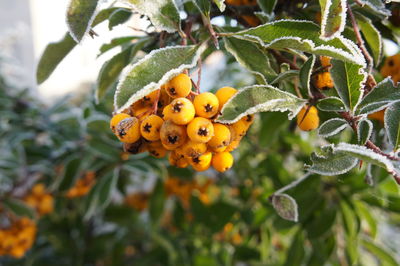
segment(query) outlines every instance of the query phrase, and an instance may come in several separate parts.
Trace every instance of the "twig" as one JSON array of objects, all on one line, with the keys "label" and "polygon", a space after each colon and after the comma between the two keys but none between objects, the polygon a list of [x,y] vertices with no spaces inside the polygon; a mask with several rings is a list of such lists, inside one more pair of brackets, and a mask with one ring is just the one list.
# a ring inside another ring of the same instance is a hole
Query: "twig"
[{"label": "twig", "polygon": [[273,193],[273,195],[271,197],[278,194],[281,194],[286,191],[295,187],[299,184],[303,182],[305,180],[313,174],[309,172],[305,174],[305,175],[289,184],[280,189]]},{"label": "twig", "polygon": [[296,65],[290,60],[282,56],[281,53],[275,50],[271,49],[267,50],[273,55],[278,62],[279,63],[285,63],[289,64],[290,68],[295,70],[299,70],[299,67]]},{"label": "twig", "polygon": [[373,59],[369,53],[366,48],[359,29],[358,25],[351,8],[349,4],[347,4],[347,9],[353,28],[357,40],[357,44],[361,50],[364,55],[365,58],[368,62],[368,73],[371,73],[373,65]]}]

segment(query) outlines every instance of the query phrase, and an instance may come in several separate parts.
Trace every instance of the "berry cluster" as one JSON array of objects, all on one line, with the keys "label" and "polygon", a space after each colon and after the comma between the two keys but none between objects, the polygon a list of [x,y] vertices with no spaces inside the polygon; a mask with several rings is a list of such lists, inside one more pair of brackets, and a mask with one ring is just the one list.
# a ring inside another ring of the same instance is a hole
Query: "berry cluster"
[{"label": "berry cluster", "polygon": [[69,189],[66,194],[66,197],[71,198],[81,197],[87,194],[93,186],[95,183],[95,172],[91,171],[87,171],[83,177],[77,180],[77,181],[74,186]]},{"label": "berry cluster", "polygon": [[35,223],[31,220],[25,217],[20,219],[12,221],[11,225],[6,228],[0,230],[0,256],[7,255],[17,258],[21,258],[31,247],[35,239],[37,229]]},{"label": "berry cluster", "polygon": [[184,168],[190,165],[197,171],[205,171],[212,165],[218,172],[224,172],[233,166],[233,156],[229,153],[237,147],[253,121],[254,117],[250,115],[244,117],[234,124],[226,125],[214,122],[223,106],[238,90],[230,87],[224,87],[218,90],[215,94],[208,92],[197,94],[191,91],[192,85],[190,77],[185,74],[179,74],[160,88],[136,102],[125,112],[114,115],[110,122],[111,129],[123,144],[125,151],[136,154],[147,150],[153,157],[160,158],[166,156],[169,150],[169,163],[180,168]]},{"label": "berry cluster", "polygon": [[52,195],[46,191],[44,184],[39,183],[35,185],[34,185],[31,190],[29,194],[24,197],[25,202],[39,213],[39,215],[44,215],[52,212],[54,208],[54,199]]}]

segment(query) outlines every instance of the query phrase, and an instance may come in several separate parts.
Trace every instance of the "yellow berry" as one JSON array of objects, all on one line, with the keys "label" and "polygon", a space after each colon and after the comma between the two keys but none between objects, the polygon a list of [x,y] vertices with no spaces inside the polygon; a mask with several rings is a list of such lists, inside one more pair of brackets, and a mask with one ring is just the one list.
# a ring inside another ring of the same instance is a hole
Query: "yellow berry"
[{"label": "yellow berry", "polygon": [[172,166],[175,166],[179,168],[184,168],[188,166],[188,162],[184,156],[174,151],[172,151],[169,156],[169,161]]},{"label": "yellow berry", "polygon": [[45,194],[46,189],[45,188],[44,184],[40,183],[37,184],[32,187],[32,194],[36,196],[39,196]]},{"label": "yellow berry", "polygon": [[204,143],[208,142],[212,137],[214,134],[214,129],[213,125],[211,121],[205,118],[200,117],[196,117],[188,124],[187,128],[187,132],[188,136],[192,141]]},{"label": "yellow berry", "polygon": [[167,150],[165,149],[160,141],[156,142],[150,143],[148,145],[148,150],[149,154],[156,158],[162,158],[166,156]]},{"label": "yellow berry", "polygon": [[114,115],[110,121],[110,127],[112,131],[113,132],[115,133],[116,126],[119,125],[117,124],[123,120],[123,119],[128,118],[131,116],[129,115],[124,113],[121,113]]},{"label": "yellow berry", "polygon": [[226,152],[230,152],[234,150],[239,146],[241,139],[239,139],[235,140],[231,141],[231,142],[226,148],[224,151]]},{"label": "yellow berry", "polygon": [[208,169],[210,167],[212,158],[212,154],[211,152],[207,152],[197,157],[191,158],[190,163],[194,170],[199,171],[204,171]]},{"label": "yellow berry", "polygon": [[330,59],[331,61],[331,58],[327,56],[320,56],[320,61],[322,66],[325,67],[329,67],[331,64]]},{"label": "yellow berry", "polygon": [[179,74],[170,80],[166,85],[166,91],[170,97],[175,98],[186,97],[190,92],[192,87],[192,83],[190,78],[188,75],[184,74]]},{"label": "yellow berry", "polygon": [[156,90],[145,96],[140,100],[143,106],[147,106],[152,107],[155,101],[156,101],[159,96],[160,90]]},{"label": "yellow berry", "polygon": [[398,54],[391,56],[386,58],[386,59],[383,66],[380,71],[380,72],[383,77],[393,76],[397,74],[399,72],[400,68],[400,54]]},{"label": "yellow berry", "polygon": [[165,121],[161,127],[160,132],[160,138],[163,146],[168,150],[173,150],[184,144],[187,138],[186,132],[186,128],[183,126],[178,125],[174,124],[171,120],[167,120],[169,121]]},{"label": "yellow berry", "polygon": [[190,140],[177,149],[177,153],[181,154],[188,157],[197,157],[201,155],[207,151],[207,147],[205,143],[193,142],[195,141]]},{"label": "yellow berry", "polygon": [[331,76],[329,72],[323,72],[318,74],[317,74],[316,78],[315,85],[318,89],[333,88],[334,86],[333,79],[332,81]]},{"label": "yellow berry", "polygon": [[171,102],[171,98],[170,97],[167,93],[165,89],[165,86],[161,86],[160,90],[160,94],[157,106],[159,112],[161,113],[164,108]]},{"label": "yellow berry", "polygon": [[116,128],[116,134],[120,141],[124,143],[133,143],[139,140],[140,136],[140,124],[139,120],[135,117],[128,117],[130,118],[126,118],[120,122],[118,124]]},{"label": "yellow berry", "polygon": [[215,94],[218,99],[219,103],[219,112],[225,104],[233,95],[237,93],[237,90],[231,87],[222,87]]},{"label": "yellow berry", "polygon": [[[309,110],[307,106],[303,107],[297,115],[297,124],[300,129],[304,131],[308,131],[316,129],[319,125],[319,121],[318,110],[314,106],[310,106]],[[307,113],[307,109],[308,109],[308,112]]]},{"label": "yellow berry", "polygon": [[38,206],[38,212],[40,215],[44,215],[52,212],[54,207],[54,202],[53,198],[50,194],[46,194],[41,198],[40,203]]},{"label": "yellow berry", "polygon": [[224,172],[232,167],[234,159],[232,155],[228,152],[223,152],[219,153],[216,153],[212,158],[212,165],[216,171],[217,170],[219,172]]},{"label": "yellow berry", "polygon": [[140,121],[141,121],[151,114],[153,110],[153,108],[149,106],[145,106],[138,109],[133,110],[133,116],[137,117]]},{"label": "yellow berry", "polygon": [[162,117],[165,121],[171,119],[172,109],[171,105],[170,104],[166,106],[165,106],[162,112]]},{"label": "yellow berry", "polygon": [[205,92],[195,96],[194,100],[193,102],[196,113],[198,116],[206,118],[210,118],[214,116],[218,113],[219,107],[219,102],[217,97],[213,94],[209,92]]},{"label": "yellow berry", "polygon": [[173,100],[170,105],[165,108],[171,109],[166,111],[167,116],[176,124],[179,125],[185,125],[192,121],[195,115],[195,109],[191,101],[185,98],[178,98],[174,100]]},{"label": "yellow berry", "polygon": [[141,123],[140,130],[142,136],[147,140],[152,141],[156,141],[160,139],[160,130],[163,123],[163,119],[156,115],[150,115],[145,118]]},{"label": "yellow berry", "polygon": [[240,139],[245,136],[248,129],[250,125],[249,123],[244,120],[240,120],[235,123],[231,125],[231,126],[234,131],[234,139]]},{"label": "yellow berry", "polygon": [[220,152],[224,150],[229,144],[231,139],[231,133],[228,127],[222,124],[216,123],[213,124],[214,128],[214,135],[207,144],[212,150],[216,152]]}]

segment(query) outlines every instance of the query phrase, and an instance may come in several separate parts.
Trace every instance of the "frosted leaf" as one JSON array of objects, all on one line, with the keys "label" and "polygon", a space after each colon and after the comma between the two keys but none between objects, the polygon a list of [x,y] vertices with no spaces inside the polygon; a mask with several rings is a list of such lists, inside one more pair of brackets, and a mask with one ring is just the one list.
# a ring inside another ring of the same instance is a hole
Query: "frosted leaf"
[{"label": "frosted leaf", "polygon": [[271,196],[271,198],[272,204],[275,210],[277,211],[278,215],[284,219],[291,221],[297,222],[298,220],[298,207],[296,201],[290,196],[286,194],[275,194]]},{"label": "frosted leaf", "polygon": [[321,33],[320,37],[325,40],[330,40],[336,37],[340,36],[341,32],[343,32],[346,22],[346,13],[347,9],[346,4],[346,0],[319,0],[321,7]]},{"label": "frosted leaf", "polygon": [[360,145],[364,145],[370,138],[372,134],[373,126],[372,122],[370,120],[366,119],[363,119],[359,121],[357,129],[357,138],[358,142]]},{"label": "frosted leaf", "polygon": [[385,112],[384,119],[385,129],[388,136],[390,142],[393,146],[395,151],[399,150],[400,146],[400,102],[396,102],[388,107]]},{"label": "frosted leaf", "polygon": [[82,40],[84,36],[88,33],[91,28],[92,23],[95,18],[95,15],[98,4],[98,0],[88,0],[84,1],[78,0],[70,0],[66,15],[67,25],[70,33],[73,39],[78,43]]},{"label": "frosted leaf", "polygon": [[315,62],[316,59],[314,55],[312,55],[303,65],[300,70],[299,77],[302,88],[308,92],[308,96],[311,97],[313,96],[311,90],[310,84],[311,76]]},{"label": "frosted leaf", "polygon": [[326,138],[327,137],[333,136],[339,133],[347,127],[348,125],[347,121],[343,119],[339,118],[333,118],[326,121],[319,127],[318,134],[321,136]]}]

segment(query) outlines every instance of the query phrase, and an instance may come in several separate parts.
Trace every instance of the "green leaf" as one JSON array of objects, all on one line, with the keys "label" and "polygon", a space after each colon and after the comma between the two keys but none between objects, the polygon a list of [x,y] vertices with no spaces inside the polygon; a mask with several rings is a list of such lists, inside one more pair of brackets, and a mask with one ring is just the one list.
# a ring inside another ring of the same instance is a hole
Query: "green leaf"
[{"label": "green leaf", "polygon": [[37,83],[40,84],[44,82],[52,73],[58,65],[63,59],[76,45],[76,43],[68,32],[61,41],[49,44],[46,48],[42,55],[38,64],[37,69],[36,75]]},{"label": "green leaf", "polygon": [[162,30],[172,33],[176,31],[180,31],[180,23],[181,23],[178,9],[174,0],[154,0],[150,1],[146,0],[124,0],[133,6],[132,7],[141,14],[147,16],[155,27]]},{"label": "green leaf", "polygon": [[164,184],[162,180],[160,179],[159,178],[153,190],[152,195],[149,202],[149,212],[151,220],[154,225],[158,224],[160,218],[164,210],[165,196],[164,188]]},{"label": "green leaf", "polygon": [[366,249],[380,260],[380,265],[384,265],[397,266],[398,262],[394,256],[395,255],[390,254],[390,252],[377,245],[372,241],[363,238],[362,243],[363,247]]},{"label": "green leaf", "polygon": [[388,77],[376,85],[376,87],[363,98],[358,106],[357,111],[358,115],[364,114],[368,114],[379,111],[385,108],[391,104],[395,102],[400,101],[400,86],[395,86],[392,80]]},{"label": "green leaf", "polygon": [[7,198],[2,201],[2,203],[5,207],[11,211],[16,215],[20,217],[26,216],[32,219],[35,217],[35,213],[33,209],[27,205],[22,201],[14,198]]},{"label": "green leaf", "polygon": [[400,147],[400,102],[396,102],[388,107],[385,112],[384,120],[386,133],[387,133],[389,140],[394,147],[394,151],[397,151]]},{"label": "green leaf", "polygon": [[65,165],[65,169],[64,174],[59,184],[58,189],[60,192],[68,190],[74,183],[78,177],[78,176],[80,172],[81,160],[82,162],[81,158],[75,158],[68,161],[69,162]]},{"label": "green leaf", "polygon": [[330,40],[340,35],[343,31],[346,23],[346,19],[347,1],[343,0],[319,0],[321,8],[321,33],[320,37],[326,40]]},{"label": "green leaf", "polygon": [[174,76],[180,73],[185,69],[194,67],[202,51],[202,46],[174,46],[151,51],[152,52],[136,63],[130,66],[125,72],[118,85],[114,100],[114,105],[117,112],[120,112],[128,107],[133,103],[155,90],[172,78]]},{"label": "green leaf", "polygon": [[359,121],[357,129],[357,134],[358,144],[363,145],[370,139],[372,133],[373,127],[373,126],[372,122],[366,119],[364,119]]},{"label": "green leaf", "polygon": [[287,266],[300,265],[300,263],[303,259],[305,255],[305,251],[304,240],[302,235],[299,231],[295,236],[288,251],[285,262],[284,266]]},{"label": "green leaf", "polygon": [[373,238],[375,238],[377,233],[377,221],[374,216],[371,212],[368,205],[361,201],[357,200],[355,201],[354,201],[356,209],[360,218],[364,223],[365,221],[368,226],[368,234]]},{"label": "green leaf", "polygon": [[240,64],[262,79],[266,83],[270,82],[276,77],[276,72],[272,68],[270,64],[269,59],[265,53],[255,44],[251,42],[234,38],[224,38],[225,47],[227,51],[231,53]]},{"label": "green leaf", "polygon": [[128,9],[123,8],[119,8],[116,10],[110,15],[109,20],[109,30],[111,30],[116,26],[124,23],[128,21],[132,15],[132,12]]},{"label": "green leaf", "polygon": [[359,223],[358,218],[355,213],[353,209],[343,200],[341,201],[340,202],[340,208],[344,225],[346,231],[349,237],[352,238],[356,237],[359,231]]},{"label": "green leaf", "polygon": [[199,10],[202,14],[204,16],[209,19],[211,7],[210,2],[209,0],[192,0],[192,1],[194,4]]},{"label": "green leaf", "polygon": [[343,119],[339,118],[333,118],[326,121],[319,127],[318,134],[321,136],[326,138],[327,137],[333,136],[339,133],[347,127],[348,125],[347,121]]},{"label": "green leaf", "polygon": [[224,106],[221,111],[222,115],[217,118],[217,121],[223,123],[234,123],[246,115],[258,112],[275,111],[289,111],[289,119],[292,119],[306,103],[306,101],[297,97],[290,93],[282,91],[274,87],[267,85],[255,85],[253,86],[246,87],[238,91]]},{"label": "green leaf", "polygon": [[286,194],[275,194],[271,196],[271,198],[272,204],[275,210],[277,211],[278,215],[284,219],[291,221],[297,222],[298,220],[298,207],[296,201],[290,196]]},{"label": "green leaf", "polygon": [[355,11],[359,10],[368,14],[373,14],[373,15],[378,17],[378,18],[382,19],[386,18],[391,15],[391,14],[390,10],[385,7],[384,1],[380,0],[361,0],[359,1],[360,5],[352,5],[352,7]]},{"label": "green leaf", "polygon": [[229,34],[237,38],[256,42],[266,48],[285,50],[290,49],[306,52],[318,55],[322,55],[357,64],[365,67],[365,60],[360,51],[353,42],[340,36],[334,38],[328,41],[322,40],[319,36],[320,29],[317,25],[310,21],[290,20],[280,20],[238,32]]},{"label": "green leaf", "polygon": [[322,175],[333,176],[343,174],[349,171],[356,166],[358,160],[352,156],[343,152],[333,150],[333,146],[325,146],[321,148],[321,152],[317,154],[318,153],[313,153],[311,156],[312,165],[305,165],[306,169],[310,172],[315,173]]},{"label": "green leaf", "polygon": [[348,111],[353,112],[356,107],[361,99],[363,90],[362,92],[363,85],[366,79],[367,75],[361,66],[356,64],[341,61],[337,60],[331,60],[332,67],[330,71],[333,80],[335,85],[335,88],[338,94],[343,101]]},{"label": "green leaf", "polygon": [[112,39],[110,43],[103,44],[100,48],[100,54],[97,56],[99,56],[108,51],[118,46],[120,46],[122,47],[130,45],[131,42],[136,39],[142,38],[143,37],[131,36],[127,36],[125,37],[120,37]]},{"label": "green leaf", "polygon": [[109,204],[111,200],[112,195],[116,188],[119,175],[120,171],[117,167],[113,172],[108,172],[107,174],[103,175],[101,179],[97,181],[95,185],[91,190],[86,200],[85,205],[85,214],[84,219],[87,220],[97,213],[105,209]]},{"label": "green leaf", "polygon": [[[58,42],[50,43],[46,48],[42,55],[38,64],[36,75],[37,83],[40,84],[44,82],[52,73],[63,59],[65,57],[69,54],[76,45],[76,43],[69,33],[66,33],[63,39]],[[109,18],[109,16],[118,8],[111,8],[109,9],[105,9],[99,12],[93,22],[91,27],[94,27]]]},{"label": "green leaf", "polygon": [[258,3],[260,7],[265,13],[270,14],[272,13],[278,1],[279,0],[257,0]]},{"label": "green leaf", "polygon": [[340,98],[334,97],[328,97],[318,101],[317,106],[321,111],[332,112],[343,112],[345,111],[345,107],[343,102]]},{"label": "green leaf", "polygon": [[225,0],[213,0],[213,1],[217,6],[221,12],[224,12],[226,7],[225,2],[224,4]]},{"label": "green leaf", "polygon": [[297,70],[281,70],[281,73],[273,80],[269,83],[272,85],[279,83],[287,79],[292,80],[293,80],[293,77],[297,77],[299,75],[299,71]]},{"label": "green leaf", "polygon": [[71,35],[74,40],[78,43],[82,40],[84,36],[88,33],[91,27],[92,22],[94,19],[96,9],[98,5],[98,0],[88,0],[84,1],[80,0],[71,0],[67,12],[67,24]]},{"label": "green leaf", "polygon": [[310,84],[311,76],[315,62],[315,58],[316,58],[313,54],[303,65],[300,70],[299,76],[300,82],[300,84],[303,89],[307,91],[309,97],[312,97],[311,89]]},{"label": "green leaf", "polygon": [[378,66],[381,60],[383,49],[383,43],[380,32],[374,26],[371,20],[366,17],[359,14],[357,14],[357,23],[370,49],[373,57],[375,66]]},{"label": "green leaf", "polygon": [[103,98],[107,91],[115,82],[122,71],[132,60],[139,50],[140,50],[147,44],[147,39],[144,39],[137,42],[116,55],[106,62],[104,64],[101,69],[97,80],[96,101],[99,102]]}]

